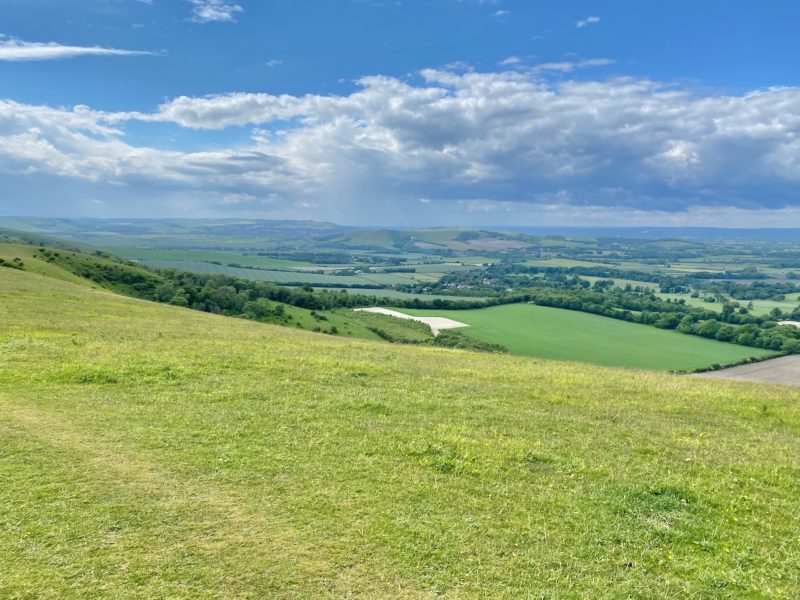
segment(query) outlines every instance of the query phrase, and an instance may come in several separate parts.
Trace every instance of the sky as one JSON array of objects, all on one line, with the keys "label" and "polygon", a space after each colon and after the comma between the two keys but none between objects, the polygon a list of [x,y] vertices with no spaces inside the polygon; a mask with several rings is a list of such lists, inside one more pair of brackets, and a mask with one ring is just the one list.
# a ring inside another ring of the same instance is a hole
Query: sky
[{"label": "sky", "polygon": [[0,215],[60,217],[227,217],[311,219],[354,225],[407,226],[438,225],[800,227],[800,35],[800,2],[791,0],[253,0],[0,0]]}]

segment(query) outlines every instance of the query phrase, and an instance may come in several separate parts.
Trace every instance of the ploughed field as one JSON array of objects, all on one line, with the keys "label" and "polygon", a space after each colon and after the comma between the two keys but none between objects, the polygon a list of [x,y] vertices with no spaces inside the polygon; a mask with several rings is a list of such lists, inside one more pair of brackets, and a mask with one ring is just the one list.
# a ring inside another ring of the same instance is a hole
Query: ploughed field
[{"label": "ploughed field", "polygon": [[0,598],[299,598],[740,597],[793,598],[800,587],[800,552],[797,517],[800,506],[800,390],[419,346],[403,346],[334,337],[135,300],[77,283],[0,267]]},{"label": "ploughed field", "polygon": [[711,372],[699,374],[700,376],[718,379],[723,379],[739,381],[749,381],[785,385],[800,386],[800,355],[789,355],[753,364],[747,364]]},{"label": "ploughed field", "polygon": [[482,309],[457,310],[398,309],[412,315],[445,317],[471,325],[458,331],[486,342],[503,345],[512,353],[558,360],[571,360],[603,365],[656,370],[690,371],[709,367],[715,363],[728,364],[752,357],[766,357],[776,354],[766,350],[721,342],[592,314],[529,304],[512,304]]}]

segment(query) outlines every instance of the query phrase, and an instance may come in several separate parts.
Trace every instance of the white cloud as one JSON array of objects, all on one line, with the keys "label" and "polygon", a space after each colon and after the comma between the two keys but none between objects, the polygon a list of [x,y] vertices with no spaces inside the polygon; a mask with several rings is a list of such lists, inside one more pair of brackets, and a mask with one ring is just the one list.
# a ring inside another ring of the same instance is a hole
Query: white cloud
[{"label": "white cloud", "polygon": [[549,71],[553,72],[570,73],[579,69],[607,66],[614,64],[614,60],[602,58],[593,58],[574,61],[566,61],[547,63],[542,63],[531,67],[530,71],[535,74],[545,73]]},{"label": "white cloud", "polygon": [[589,25],[598,24],[601,20],[601,18],[597,16],[590,16],[576,22],[576,28],[583,28]]},{"label": "white cloud", "polygon": [[283,60],[277,59],[271,59],[267,61],[266,61],[265,65],[270,68],[282,65],[283,64]]},{"label": "white cloud", "polygon": [[500,9],[502,10],[498,10],[492,14],[492,17],[500,19],[503,19],[508,17],[511,16],[511,12],[508,10],[504,10]]},{"label": "white cloud", "polygon": [[239,5],[234,3],[229,0],[189,0],[193,6],[193,11],[191,20],[202,23],[215,22],[235,22],[237,13],[243,12],[243,8]]},{"label": "white cloud", "polygon": [[29,42],[3,36],[0,40],[0,61],[36,61],[55,60],[86,56],[131,56],[156,55],[152,52],[125,50],[95,46],[76,46],[59,44],[54,42],[47,43]]},{"label": "white cloud", "polygon": [[[358,90],[345,96],[299,96],[243,93],[171,99],[150,113],[105,113],[82,106],[69,110],[0,101],[0,174],[9,189],[47,188],[41,197],[68,197],[66,181],[107,189],[109,198],[131,196],[156,198],[183,193],[196,208],[223,207],[229,211],[244,208],[303,216],[302,206],[317,206],[314,216],[349,222],[414,218],[410,205],[443,215],[517,215],[523,220],[545,210],[551,215],[637,215],[638,223],[662,215],[711,215],[715,210],[760,211],[762,221],[800,205],[800,88],[774,88],[738,95],[706,95],[644,79],[624,78],[596,81],[550,81],[542,76],[554,70],[567,73],[579,67],[607,63],[602,58],[538,67],[539,71],[467,72],[426,69],[417,85],[386,76],[363,77]],[[133,119],[205,130],[211,140],[222,127],[253,127],[250,143],[211,151],[183,152],[134,145],[125,135],[126,122]],[[97,189],[82,189],[74,197],[101,197]]]}]

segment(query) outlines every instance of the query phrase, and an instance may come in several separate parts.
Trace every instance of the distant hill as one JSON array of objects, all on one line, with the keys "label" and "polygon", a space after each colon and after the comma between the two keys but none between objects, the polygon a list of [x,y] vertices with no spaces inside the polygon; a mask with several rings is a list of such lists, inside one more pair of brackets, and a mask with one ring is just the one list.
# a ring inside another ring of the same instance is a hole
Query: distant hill
[{"label": "distant hill", "polygon": [[467,228],[444,228],[400,230],[345,227],[328,223],[308,221],[279,221],[240,219],[76,219],[6,218],[0,217],[0,226],[25,231],[31,234],[50,236],[112,248],[120,246],[138,246],[152,248],[267,250],[297,251],[323,249],[362,249],[380,251],[427,252],[441,250],[468,251],[501,251],[525,248],[531,245],[530,237],[520,234],[493,232]]}]

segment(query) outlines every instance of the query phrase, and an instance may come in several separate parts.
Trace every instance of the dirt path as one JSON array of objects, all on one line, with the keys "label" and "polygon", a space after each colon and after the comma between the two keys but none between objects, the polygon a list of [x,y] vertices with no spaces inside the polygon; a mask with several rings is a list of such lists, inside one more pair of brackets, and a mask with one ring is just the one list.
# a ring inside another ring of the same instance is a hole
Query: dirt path
[{"label": "dirt path", "polygon": [[434,336],[437,336],[441,330],[467,327],[470,325],[443,317],[428,317],[414,316],[385,308],[376,307],[372,308],[365,308],[355,309],[356,311],[369,312],[391,316],[398,318],[421,322],[429,326]]},{"label": "dirt path", "polygon": [[755,363],[748,364],[730,368],[698,374],[697,376],[709,378],[743,381],[749,381],[796,386],[800,386],[800,355],[789,355]]}]

